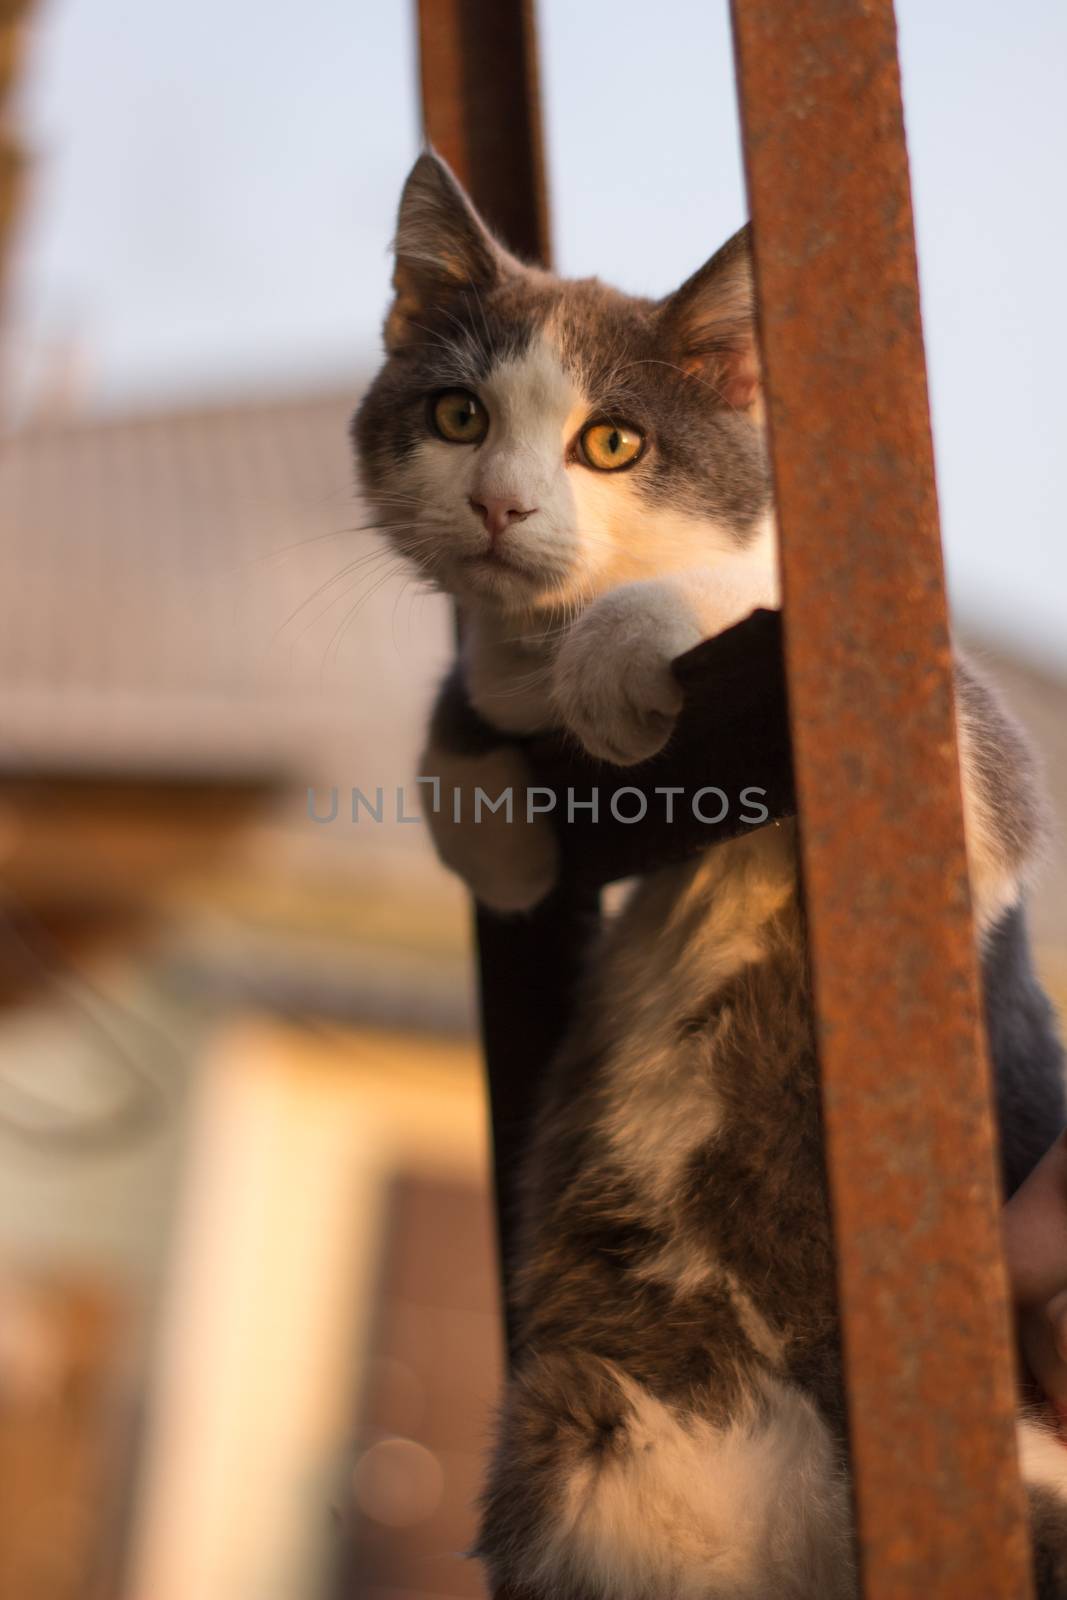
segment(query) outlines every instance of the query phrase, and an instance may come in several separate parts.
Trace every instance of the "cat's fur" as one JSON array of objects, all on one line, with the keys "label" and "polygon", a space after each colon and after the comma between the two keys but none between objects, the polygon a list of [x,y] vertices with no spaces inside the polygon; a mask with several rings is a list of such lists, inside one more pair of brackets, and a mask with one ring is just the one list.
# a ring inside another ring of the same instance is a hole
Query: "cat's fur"
[{"label": "cat's fur", "polygon": [[[599,942],[573,1033],[554,1067],[528,1166],[522,1247],[515,1269],[519,1347],[486,1494],[479,1547],[493,1581],[548,1600],[842,1600],[855,1592],[836,1307],[806,949],[791,826],[766,828],[645,878]],[[475,717],[445,698],[421,771],[492,792],[525,781],[522,754],[506,736],[563,726],[593,754],[626,765],[663,747],[681,704],[671,659],[777,597],[776,549],[762,418],[747,236],[738,235],[674,295],[656,303],[520,265],[489,236],[443,164],[428,154],[415,165],[401,203],[386,358],[354,425],[364,489],[418,570],[457,599],[463,618],[461,677]],[[961,662],[957,674],[966,819],[976,917],[984,948],[1009,1187],[1021,1180],[1064,1121],[1061,1065],[1045,1002],[1030,975],[1018,899],[1042,829],[1029,749],[989,689]],[[557,856],[547,821],[455,825],[446,811],[433,820],[441,853],[487,903],[509,911],[533,904],[552,886]],[[1025,1424],[1023,1459],[1031,1483],[1044,1595],[1067,1595],[1067,1454]],[[447,444],[428,427],[428,396],[457,386],[475,393],[489,412],[489,434],[478,446]],[[647,447],[631,470],[599,474],[583,463],[576,439],[598,417],[641,430]],[[478,508],[493,502],[517,516],[494,541]]]}]

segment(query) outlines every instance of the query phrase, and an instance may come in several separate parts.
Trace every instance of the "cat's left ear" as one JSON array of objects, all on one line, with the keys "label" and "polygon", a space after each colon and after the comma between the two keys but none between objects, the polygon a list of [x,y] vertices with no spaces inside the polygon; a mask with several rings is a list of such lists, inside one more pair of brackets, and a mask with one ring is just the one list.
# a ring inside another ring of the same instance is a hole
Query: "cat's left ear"
[{"label": "cat's left ear", "polygon": [[749,226],[742,228],[700,269],[660,305],[660,324],[678,365],[709,383],[731,408],[748,411],[754,408],[760,397],[760,367],[755,312],[755,294]]},{"label": "cat's left ear", "polygon": [[406,181],[400,202],[395,239],[394,300],[387,317],[384,336],[387,350],[393,354],[409,340],[426,338],[417,325],[431,309],[442,306],[465,289],[488,290],[507,273],[523,271],[521,264],[494,239],[445,161],[429,150],[419,157]]}]

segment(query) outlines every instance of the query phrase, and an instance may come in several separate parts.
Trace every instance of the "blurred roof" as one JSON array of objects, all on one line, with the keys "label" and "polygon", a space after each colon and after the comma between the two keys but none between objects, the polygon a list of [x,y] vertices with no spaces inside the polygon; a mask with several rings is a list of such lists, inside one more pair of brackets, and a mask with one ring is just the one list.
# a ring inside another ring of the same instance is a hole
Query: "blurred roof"
[{"label": "blurred roof", "polygon": [[[126,793],[135,778],[180,797],[188,782],[200,793],[278,779],[224,854],[163,884],[185,966],[227,994],[269,991],[274,1003],[458,1029],[470,1024],[465,899],[455,882],[435,865],[425,829],[398,824],[393,792],[415,774],[428,700],[453,646],[448,602],[415,593],[394,554],[362,526],[346,430],[356,395],[327,394],[32,427],[0,445],[0,756],[8,811],[18,775],[91,779],[46,795],[11,826],[38,902],[55,878],[68,898],[87,878],[149,892],[134,844],[159,810]],[[352,823],[349,789],[389,796],[382,824]],[[309,820],[306,788],[339,790],[338,816],[330,827]],[[93,830],[95,781],[110,800],[111,856]],[[4,858],[9,891],[17,860]]]},{"label": "blurred roof", "polygon": [[[344,736],[387,737],[404,708],[401,683],[432,680],[434,668],[415,663],[428,630],[406,641],[402,672],[391,620],[373,610],[354,650],[355,607],[390,567],[390,557],[361,525],[346,430],[355,392],[32,427],[5,440],[0,456],[0,758],[7,768],[202,771],[305,769]],[[429,648],[436,658],[446,631],[429,629]]]}]

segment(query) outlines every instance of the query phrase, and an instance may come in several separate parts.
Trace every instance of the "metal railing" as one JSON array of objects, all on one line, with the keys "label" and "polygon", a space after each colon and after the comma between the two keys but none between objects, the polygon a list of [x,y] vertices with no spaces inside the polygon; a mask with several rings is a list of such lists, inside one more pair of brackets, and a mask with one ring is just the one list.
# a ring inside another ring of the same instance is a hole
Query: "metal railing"
[{"label": "metal railing", "polygon": [[[1032,1591],[1013,1429],[1014,1392],[1007,1289],[999,1243],[993,1125],[967,882],[949,645],[892,0],[733,0],[732,15],[784,583],[784,652],[835,1224],[860,1561],[866,1600],[1021,1600]],[[547,263],[549,244],[532,5],[526,0],[419,0],[421,75],[426,133],[512,248]],[[526,923],[479,917],[479,952],[502,1239],[509,1239],[512,1180],[536,1094],[536,1073],[566,1026],[569,982],[595,910],[595,886],[575,875]]]}]

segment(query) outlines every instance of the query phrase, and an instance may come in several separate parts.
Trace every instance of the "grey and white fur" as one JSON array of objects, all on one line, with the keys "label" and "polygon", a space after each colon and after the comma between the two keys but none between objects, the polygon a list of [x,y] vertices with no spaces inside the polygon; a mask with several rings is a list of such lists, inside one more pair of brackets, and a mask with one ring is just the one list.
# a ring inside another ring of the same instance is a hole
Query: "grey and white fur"
[{"label": "grey and white fur", "polygon": [[[492,1582],[551,1600],[838,1600],[856,1592],[833,1268],[804,924],[791,826],[768,827],[642,879],[598,943],[572,1034],[554,1065],[526,1173],[521,1252],[515,1266],[519,1342],[484,1498],[478,1549]],[[516,735],[564,728],[591,754],[625,766],[651,755],[668,741],[682,699],[670,663],[681,652],[778,600],[776,537],[761,402],[748,233],[739,233],[675,293],[658,302],[625,295],[594,280],[566,281],[517,261],[490,236],[444,164],[428,153],[414,166],[401,199],[385,361],[353,425],[363,490],[418,573],[456,599],[463,619],[460,679],[475,716],[475,735],[445,698],[421,771],[492,793],[528,780]],[[956,666],[966,827],[1009,1190],[1020,1182],[1065,1121],[1060,1055],[1046,1002],[1030,971],[1020,901],[1044,824],[1029,747],[989,687],[962,660]],[[557,847],[546,820],[453,825],[444,812],[432,819],[441,856],[488,906],[515,913],[537,902],[554,883]],[[1067,1453],[1034,1422],[1019,1423],[1043,1596],[1067,1596]]]}]

